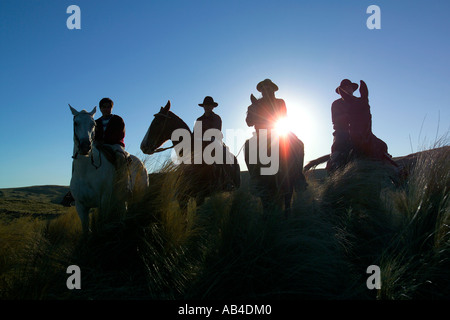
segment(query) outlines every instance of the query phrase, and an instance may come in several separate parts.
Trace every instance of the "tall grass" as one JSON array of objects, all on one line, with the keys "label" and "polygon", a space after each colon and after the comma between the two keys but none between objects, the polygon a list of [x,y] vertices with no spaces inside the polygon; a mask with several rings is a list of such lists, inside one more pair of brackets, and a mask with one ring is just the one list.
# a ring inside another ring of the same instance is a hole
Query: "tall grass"
[{"label": "tall grass", "polygon": [[391,213],[401,219],[402,226],[391,245],[392,250],[382,255],[380,259],[385,271],[383,277],[385,284],[379,294],[379,298],[399,299],[450,298],[450,204],[449,200],[450,178],[450,146],[433,153],[420,155],[405,188],[392,194],[391,201]]},{"label": "tall grass", "polygon": [[[192,200],[185,211],[177,201],[177,168],[167,164],[160,174],[151,175],[149,191],[130,204],[127,215],[114,220],[95,219],[99,213],[92,212],[93,232],[82,237],[80,223],[73,207],[68,213],[49,221],[26,218],[1,221],[0,226],[0,297],[4,299],[376,299],[441,299],[450,297],[449,196],[449,147],[435,154],[422,154],[404,184],[397,187],[391,179],[395,173],[379,162],[363,161],[351,163],[341,172],[320,182],[308,177],[308,190],[295,195],[290,216],[286,219],[278,208],[264,214],[260,199],[251,194],[249,185],[245,180],[239,190],[211,195],[200,207]],[[66,267],[73,264],[81,266],[82,290],[69,290],[66,286]],[[381,270],[381,290],[369,290],[366,285],[368,265],[378,265]]]},{"label": "tall grass", "polygon": [[74,208],[67,213],[49,222],[29,217],[21,217],[12,221],[2,220],[0,224],[0,297],[11,299],[38,299],[51,298],[65,286],[65,271],[67,267],[66,262],[70,256],[75,245],[79,239],[80,227],[77,222],[78,217]]}]

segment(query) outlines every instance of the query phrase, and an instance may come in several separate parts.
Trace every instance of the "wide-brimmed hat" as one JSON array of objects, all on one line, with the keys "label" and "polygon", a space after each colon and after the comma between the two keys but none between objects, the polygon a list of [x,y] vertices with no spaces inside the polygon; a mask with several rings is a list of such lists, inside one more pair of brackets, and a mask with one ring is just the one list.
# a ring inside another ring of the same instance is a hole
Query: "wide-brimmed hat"
[{"label": "wide-brimmed hat", "polygon": [[217,107],[218,105],[218,103],[214,101],[214,99],[210,96],[206,96],[204,99],[202,104],[197,104],[202,107],[206,106],[210,106]]},{"label": "wide-brimmed hat", "polygon": [[352,85],[351,86],[353,87],[353,91],[357,90],[359,86],[358,84],[354,83],[353,83],[348,79],[343,79],[340,84],[340,86],[335,89],[336,93],[340,94],[338,89],[344,86]]},{"label": "wide-brimmed hat", "polygon": [[268,90],[273,92],[278,91],[278,86],[275,84],[269,79],[266,79],[258,83],[257,87],[256,87],[259,92],[262,92],[263,88],[267,88]]}]

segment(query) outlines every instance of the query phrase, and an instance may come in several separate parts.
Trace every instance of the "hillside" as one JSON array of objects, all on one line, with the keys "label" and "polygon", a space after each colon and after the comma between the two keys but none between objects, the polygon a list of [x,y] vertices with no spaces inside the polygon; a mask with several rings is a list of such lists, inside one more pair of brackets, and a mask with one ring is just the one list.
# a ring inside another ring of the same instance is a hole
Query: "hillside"
[{"label": "hillside", "polygon": [[401,166],[411,167],[414,166],[421,155],[425,155],[433,157],[434,156],[442,152],[442,153],[449,152],[450,148],[450,146],[444,146],[432,149],[414,153],[404,156],[394,157],[393,160]]},{"label": "hillside", "polygon": [[60,205],[60,203],[64,196],[69,191],[69,187],[52,185],[44,185],[42,186],[36,186],[17,188],[12,188],[0,189],[0,218],[5,218],[10,219],[22,216],[45,217],[43,218],[55,217],[62,213],[66,212],[67,208]]},{"label": "hillside", "polygon": [[44,185],[42,186],[35,186],[16,188],[12,188],[0,189],[0,199],[10,199],[23,200],[21,199],[59,204],[62,198],[69,190],[69,186]]}]

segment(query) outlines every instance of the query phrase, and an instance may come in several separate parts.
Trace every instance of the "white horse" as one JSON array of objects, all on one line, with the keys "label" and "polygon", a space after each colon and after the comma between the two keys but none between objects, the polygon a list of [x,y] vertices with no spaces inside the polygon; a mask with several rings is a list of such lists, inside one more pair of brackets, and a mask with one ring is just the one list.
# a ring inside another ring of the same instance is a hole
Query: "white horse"
[{"label": "white horse", "polygon": [[148,176],[146,168],[138,158],[130,154],[132,160],[128,167],[128,179],[121,178],[119,172],[126,172],[117,170],[115,165],[108,160],[104,152],[97,148],[93,142],[96,124],[94,117],[96,111],[96,107],[90,112],[83,110],[79,112],[69,105],[71,111],[73,115],[74,129],[74,148],[73,153],[72,176],[70,184],[70,190],[75,201],[75,206],[82,224],[83,232],[89,231],[89,214],[90,208],[99,208],[99,214],[102,215],[108,214],[113,211],[121,213],[126,211],[126,204],[129,194],[128,190],[131,190],[133,195],[146,190],[148,186]]}]

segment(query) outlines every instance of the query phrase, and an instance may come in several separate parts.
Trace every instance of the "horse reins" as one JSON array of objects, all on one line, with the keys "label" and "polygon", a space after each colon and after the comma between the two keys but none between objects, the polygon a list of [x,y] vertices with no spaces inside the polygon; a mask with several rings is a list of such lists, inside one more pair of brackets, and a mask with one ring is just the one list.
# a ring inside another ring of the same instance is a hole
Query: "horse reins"
[{"label": "horse reins", "polygon": [[[90,155],[91,163],[94,167],[96,170],[100,168],[102,164],[101,152],[98,149],[99,157],[99,166],[95,165],[95,162],[93,156],[93,150],[91,147]],[[77,149],[79,149],[80,141],[75,131],[75,127],[74,129],[74,137],[77,145]],[[76,160],[78,156],[79,152],[77,150],[74,155],[73,154],[72,159]],[[95,125],[96,127],[96,123],[94,120]],[[95,134],[95,131],[94,132]],[[92,145],[92,142],[91,143]]]},{"label": "horse reins", "polygon": [[[171,118],[170,116],[163,114],[159,112],[153,116],[160,116],[165,118],[163,125],[163,127],[159,134],[157,138],[159,141],[159,139],[164,131],[165,128],[167,123],[167,120]],[[169,149],[174,148],[174,145],[164,148],[158,148],[153,151],[152,154],[154,153],[158,153]]]},{"label": "horse reins", "polygon": [[159,148],[153,151],[152,154],[154,153],[158,153],[175,147],[174,146],[173,144],[172,146],[164,148]]}]

